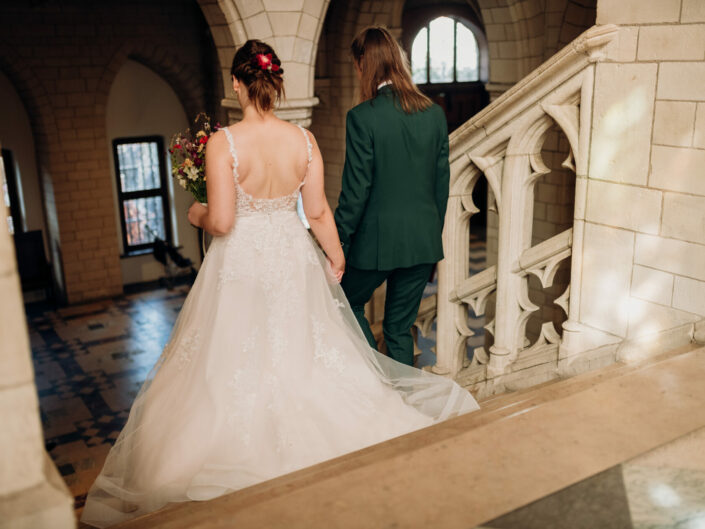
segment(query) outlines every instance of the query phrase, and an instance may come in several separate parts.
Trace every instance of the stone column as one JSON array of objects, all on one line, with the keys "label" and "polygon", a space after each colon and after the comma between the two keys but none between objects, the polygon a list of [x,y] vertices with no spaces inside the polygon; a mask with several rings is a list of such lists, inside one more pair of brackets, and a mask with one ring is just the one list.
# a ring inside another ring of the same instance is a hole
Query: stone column
[{"label": "stone column", "polygon": [[[44,528],[59,529],[75,527],[73,508],[73,499],[44,448],[43,435],[39,415],[38,400],[30,354],[28,334],[13,245],[8,229],[6,209],[3,205],[0,209],[0,290],[0,335],[2,339],[0,347],[0,413],[3,423],[0,433],[0,529],[39,529]],[[5,172],[0,157],[0,183],[4,182]]]}]

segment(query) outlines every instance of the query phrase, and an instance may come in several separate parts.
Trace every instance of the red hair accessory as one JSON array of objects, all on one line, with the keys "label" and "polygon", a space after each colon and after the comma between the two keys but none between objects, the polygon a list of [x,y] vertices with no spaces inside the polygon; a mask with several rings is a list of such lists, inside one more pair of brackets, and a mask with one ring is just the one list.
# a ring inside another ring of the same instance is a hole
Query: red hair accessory
[{"label": "red hair accessory", "polygon": [[277,72],[281,69],[279,65],[273,62],[272,55],[271,53],[264,54],[260,53],[255,55],[252,62],[256,65],[263,70],[267,70],[271,72]]}]

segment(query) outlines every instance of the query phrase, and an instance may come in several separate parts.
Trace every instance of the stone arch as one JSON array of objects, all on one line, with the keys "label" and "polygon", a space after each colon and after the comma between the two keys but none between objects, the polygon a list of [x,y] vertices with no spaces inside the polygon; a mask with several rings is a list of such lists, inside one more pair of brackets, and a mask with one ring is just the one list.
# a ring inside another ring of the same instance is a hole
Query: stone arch
[{"label": "stone arch", "polygon": [[[215,110],[206,108],[207,101],[206,94],[202,82],[203,73],[186,64],[180,62],[175,55],[156,44],[147,40],[126,41],[114,54],[105,69],[97,85],[95,102],[103,111],[99,114],[99,118],[105,118],[104,111],[107,102],[109,91],[118,72],[129,58],[143,64],[165,79],[175,91],[187,114],[190,121],[200,112]],[[104,123],[99,123],[96,127],[104,127]]]},{"label": "stone arch", "polygon": [[230,119],[237,119],[240,115],[239,105],[230,92],[230,82],[229,63],[237,46],[252,38],[260,39],[271,43],[280,56],[286,73],[287,85],[287,98],[276,111],[281,118],[309,125],[312,108],[318,101],[314,96],[314,82],[315,62],[319,39],[330,0],[322,0],[284,4],[280,2],[250,2],[243,0],[198,0],[214,35],[222,71],[225,98],[222,104],[229,109]]},{"label": "stone arch", "polygon": [[242,22],[237,11],[225,11],[221,5],[227,3],[222,0],[197,0],[208,26],[216,49],[224,94],[228,94],[231,88],[230,77],[230,62],[237,46],[246,40]]},{"label": "stone arch", "polygon": [[59,222],[54,197],[54,186],[49,168],[53,162],[63,163],[62,153],[51,148],[51,138],[58,138],[58,131],[56,117],[50,98],[41,80],[32,69],[26,67],[26,61],[16,49],[6,42],[0,40],[0,68],[13,85],[27,111],[35,144],[36,160],[46,225],[55,291],[59,302],[65,301],[65,281],[61,253]]}]

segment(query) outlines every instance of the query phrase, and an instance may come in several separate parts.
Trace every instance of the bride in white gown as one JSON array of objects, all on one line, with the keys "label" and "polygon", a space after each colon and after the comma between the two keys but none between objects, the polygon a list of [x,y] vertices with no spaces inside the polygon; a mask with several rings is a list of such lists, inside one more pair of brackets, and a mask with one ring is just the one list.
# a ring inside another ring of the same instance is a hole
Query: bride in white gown
[{"label": "bride in white gown", "polygon": [[[310,132],[275,117],[271,109],[282,88],[280,64],[271,47],[258,41],[248,41],[237,53],[233,62],[233,85],[243,109],[244,120],[215,134],[208,143],[206,159],[209,206],[193,205],[188,219],[215,235],[196,280],[179,315],[168,344],[134,402],[128,420],[87,497],[81,521],[102,528],[158,509],[170,502],[207,500],[477,409],[476,400],[452,381],[396,362],[370,348],[338,283],[345,265],[333,217],[324,195],[323,162]],[[321,251],[295,213],[299,191],[312,230],[326,255]]]}]

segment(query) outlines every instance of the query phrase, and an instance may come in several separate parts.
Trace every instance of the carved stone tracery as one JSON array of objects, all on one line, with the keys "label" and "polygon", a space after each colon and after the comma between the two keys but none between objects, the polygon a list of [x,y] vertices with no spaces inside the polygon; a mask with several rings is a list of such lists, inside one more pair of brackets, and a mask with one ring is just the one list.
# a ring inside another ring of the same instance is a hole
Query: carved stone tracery
[{"label": "carved stone tracery", "polygon": [[[559,265],[572,256],[574,232],[571,228],[535,246],[531,245],[534,187],[538,179],[551,171],[541,158],[541,150],[549,129],[556,126],[565,134],[569,144],[568,156],[561,165],[583,176],[589,142],[591,93],[595,60],[600,59],[596,51],[614,37],[617,28],[611,26],[593,27],[515,86],[451,135],[451,194],[444,233],[445,259],[439,266],[438,321],[437,371],[457,376],[464,364],[466,338],[473,335],[467,324],[467,307],[471,307],[478,316],[483,315],[489,295],[496,294],[496,317],[484,327],[495,336],[489,354],[481,347],[476,348],[469,370],[486,369],[485,379],[505,374],[524,364],[536,364],[547,351],[555,355],[562,338],[551,321],[543,323],[538,338],[530,347],[525,336],[525,326],[530,315],[538,309],[528,296],[528,275],[536,276],[544,289],[552,285]],[[472,199],[472,193],[481,173],[486,177],[499,214],[499,242],[497,264],[468,279],[469,219],[478,210]],[[570,325],[571,309],[576,303],[569,286],[554,302],[568,314]],[[576,186],[576,204],[584,202],[584,186]],[[582,223],[576,215],[577,237],[582,238]]]}]

